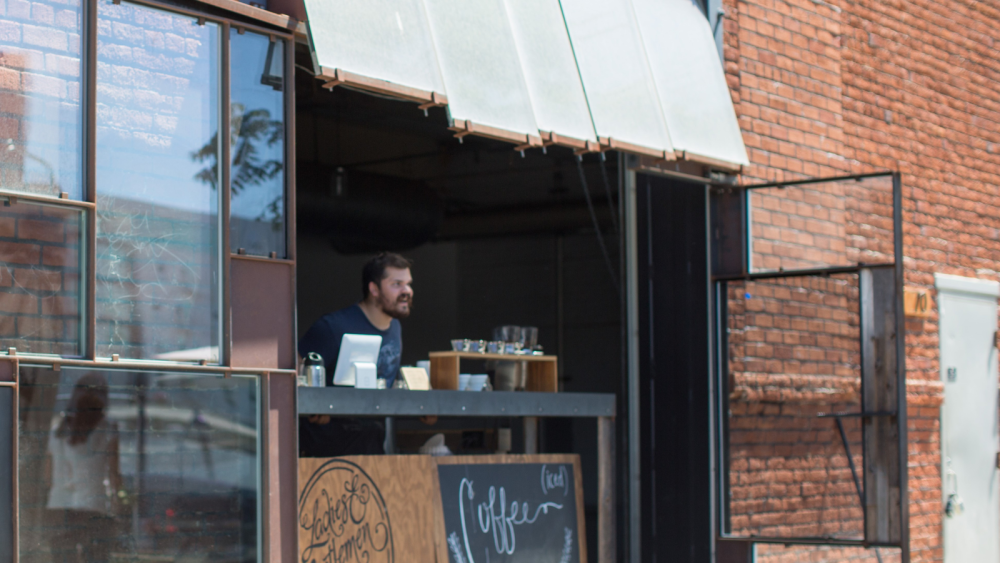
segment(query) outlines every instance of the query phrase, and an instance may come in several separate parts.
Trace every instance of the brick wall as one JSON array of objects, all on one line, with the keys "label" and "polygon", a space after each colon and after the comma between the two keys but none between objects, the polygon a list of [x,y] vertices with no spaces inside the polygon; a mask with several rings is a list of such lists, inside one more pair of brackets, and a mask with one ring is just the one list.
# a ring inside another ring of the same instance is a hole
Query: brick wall
[{"label": "brick wall", "polygon": [[13,347],[20,352],[72,355],[80,355],[80,313],[82,305],[79,281],[82,215],[79,211],[31,204],[22,201],[7,207],[0,207],[0,351]]},{"label": "brick wall", "polygon": [[[752,164],[744,173],[744,181],[784,180],[898,169],[903,177],[905,284],[933,289],[934,271],[996,280],[1000,269],[1000,101],[1000,61],[998,57],[1000,8],[996,4],[963,0],[725,0],[725,69]],[[925,321],[908,320],[906,329],[909,426],[910,526],[912,561],[942,561],[942,513],[938,422],[943,391],[939,377],[937,319],[935,315]],[[767,546],[757,551],[761,561],[876,561],[871,551]],[[798,241],[815,233],[792,226],[771,225],[774,241]],[[878,234],[860,232],[852,240],[855,245],[884,242]],[[788,398],[761,400],[756,405],[788,405]]]},{"label": "brick wall", "polygon": [[[845,449],[834,419],[819,416],[824,413],[859,411],[860,368],[858,290],[856,275],[823,277],[797,277],[728,284],[729,413],[728,426],[729,499],[731,533],[742,536],[863,538],[863,514]],[[845,434],[856,469],[863,467],[859,419],[843,419]]]}]

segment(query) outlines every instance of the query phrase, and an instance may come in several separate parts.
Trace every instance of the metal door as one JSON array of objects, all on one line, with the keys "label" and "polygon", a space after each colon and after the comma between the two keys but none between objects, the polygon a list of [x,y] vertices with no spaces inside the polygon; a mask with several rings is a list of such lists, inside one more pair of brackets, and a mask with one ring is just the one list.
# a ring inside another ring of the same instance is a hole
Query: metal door
[{"label": "metal door", "polygon": [[1000,288],[997,282],[937,274],[935,278],[938,296],[941,377],[945,387],[945,397],[941,412],[942,478],[944,517],[944,563],[1000,563],[1000,503],[998,471],[998,373],[996,344],[997,318],[997,298]]}]

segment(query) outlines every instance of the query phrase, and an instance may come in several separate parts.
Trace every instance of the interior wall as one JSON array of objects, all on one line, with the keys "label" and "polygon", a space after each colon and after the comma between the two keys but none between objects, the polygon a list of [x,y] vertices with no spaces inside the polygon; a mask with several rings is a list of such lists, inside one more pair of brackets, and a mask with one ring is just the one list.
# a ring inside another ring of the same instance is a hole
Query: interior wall
[{"label": "interior wall", "polygon": [[[403,365],[410,365],[427,358],[427,352],[448,350],[452,338],[491,339],[493,327],[508,324],[537,327],[545,353],[561,355],[561,388],[565,391],[616,392],[621,368],[620,311],[616,289],[593,234],[493,238],[429,243],[401,254],[413,261],[414,301],[412,316],[402,321],[404,342]],[[333,249],[326,239],[301,235],[298,239],[298,338],[324,314],[355,304],[362,298],[361,269],[371,255],[344,255]],[[608,240],[613,265],[617,265],[617,243]],[[559,336],[559,301],[563,302],[562,347]],[[560,298],[560,277],[563,290]]]},{"label": "interior wall", "polygon": [[[459,309],[458,290],[458,247],[455,242],[427,244],[411,251],[400,252],[413,261],[414,297],[411,316],[402,321],[403,341],[402,365],[415,365],[415,361],[427,359],[427,351],[449,350],[449,340],[460,333],[458,326]],[[372,255],[346,255],[336,252],[325,238],[302,236],[297,240],[299,257],[297,268],[298,338],[302,337],[312,324],[324,315],[359,302],[362,297],[362,268]]]}]

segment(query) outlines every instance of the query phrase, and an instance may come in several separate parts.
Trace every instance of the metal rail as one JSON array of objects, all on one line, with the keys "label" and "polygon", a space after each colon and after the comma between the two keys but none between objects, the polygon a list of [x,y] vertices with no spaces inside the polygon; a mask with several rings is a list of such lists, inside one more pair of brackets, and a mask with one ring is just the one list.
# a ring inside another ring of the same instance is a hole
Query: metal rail
[{"label": "metal rail", "polygon": [[615,394],[515,392],[419,391],[354,389],[347,387],[300,387],[298,393],[298,415],[332,415],[357,417],[416,416],[481,417],[568,417],[587,418],[614,417],[616,413]]}]

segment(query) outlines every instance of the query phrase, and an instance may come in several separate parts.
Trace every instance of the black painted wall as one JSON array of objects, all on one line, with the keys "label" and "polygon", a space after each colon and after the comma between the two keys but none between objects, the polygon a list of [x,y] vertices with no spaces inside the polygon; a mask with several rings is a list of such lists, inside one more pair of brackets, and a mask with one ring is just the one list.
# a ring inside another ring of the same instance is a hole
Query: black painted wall
[{"label": "black painted wall", "polygon": [[711,523],[710,418],[710,329],[708,214],[706,186],[641,174],[637,175],[637,204],[641,406],[640,423],[642,490],[642,560],[651,563],[710,563],[713,534]]}]

